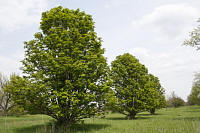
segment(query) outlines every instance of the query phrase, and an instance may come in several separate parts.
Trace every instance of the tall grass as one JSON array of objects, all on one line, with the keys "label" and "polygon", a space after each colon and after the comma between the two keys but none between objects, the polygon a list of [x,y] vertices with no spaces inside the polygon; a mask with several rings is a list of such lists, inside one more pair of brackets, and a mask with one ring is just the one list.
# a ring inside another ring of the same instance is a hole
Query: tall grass
[{"label": "tall grass", "polygon": [[5,117],[0,117],[0,133],[200,133],[200,106],[191,106],[189,107],[185,107],[164,109],[157,111],[157,114],[152,116],[147,112],[142,113],[138,114],[135,120],[126,120],[124,116],[116,113],[107,115],[105,118],[97,118],[85,119],[85,122],[82,124],[78,124],[74,125],[69,129],[62,126],[58,127],[54,125],[52,121],[53,119],[47,116],[43,115],[28,115],[16,117],[14,116]]}]

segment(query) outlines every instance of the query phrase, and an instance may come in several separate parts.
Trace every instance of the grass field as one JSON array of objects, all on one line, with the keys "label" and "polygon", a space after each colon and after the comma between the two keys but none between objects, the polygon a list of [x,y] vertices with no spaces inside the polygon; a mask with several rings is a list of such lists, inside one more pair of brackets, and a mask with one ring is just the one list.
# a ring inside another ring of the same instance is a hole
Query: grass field
[{"label": "grass field", "polygon": [[200,133],[200,106],[192,106],[190,107],[170,108],[157,111],[157,114],[153,116],[146,112],[138,114],[135,120],[126,120],[124,116],[120,114],[108,114],[105,118],[101,119],[96,118],[86,119],[84,124],[77,124],[70,128],[70,130],[63,127],[56,128],[51,121],[53,120],[49,117],[44,115],[28,115],[16,117],[17,116],[0,117],[0,133]]}]

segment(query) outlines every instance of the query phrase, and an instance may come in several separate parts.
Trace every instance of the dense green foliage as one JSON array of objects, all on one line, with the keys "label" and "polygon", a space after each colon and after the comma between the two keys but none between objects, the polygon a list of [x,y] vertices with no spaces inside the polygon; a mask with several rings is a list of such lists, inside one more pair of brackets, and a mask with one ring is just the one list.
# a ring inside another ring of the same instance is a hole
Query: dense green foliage
[{"label": "dense green foliage", "polygon": [[147,82],[147,78],[148,72],[144,65],[140,64],[138,60],[130,54],[126,53],[126,54],[118,56],[116,58],[111,64],[111,76],[113,83],[113,87],[116,93],[116,96],[118,100],[119,108],[118,107],[119,112],[126,115],[129,119],[133,119],[137,113],[143,111],[141,110],[145,110],[145,105],[144,100],[147,98],[143,95],[145,91],[145,83]]},{"label": "dense green foliage", "polygon": [[111,111],[112,112],[117,112],[118,106],[119,106],[118,101],[115,95],[115,91],[111,89],[110,88],[108,92],[105,96],[105,100],[104,111],[107,112]]},{"label": "dense green foliage", "polygon": [[[17,105],[17,99],[13,99],[13,96],[10,89],[10,86],[14,85],[13,84],[11,80],[15,79],[15,77],[19,77],[14,74],[12,75],[8,78],[4,76],[1,73],[0,75],[0,114],[3,115],[15,115],[24,114],[25,112],[24,108]],[[17,90],[17,86],[13,86],[15,87],[12,87],[12,91],[15,90]],[[22,94],[24,93],[20,94],[20,95],[24,95]]]},{"label": "dense green foliage", "polygon": [[144,92],[146,99],[145,103],[147,104],[146,109],[148,112],[149,110],[151,114],[154,114],[155,113],[155,109],[165,108],[164,107],[166,106],[166,102],[164,94],[165,93],[164,88],[162,88],[158,78],[154,76],[151,74],[148,75],[148,80],[145,86],[145,88],[149,88]]},{"label": "dense green foliage", "polygon": [[199,105],[200,105],[200,73],[197,73],[195,76],[195,77],[192,88],[190,95],[188,97],[188,104],[191,105],[196,105],[194,104]]},{"label": "dense green foliage", "polygon": [[13,93],[22,105],[24,105],[27,110],[33,113],[40,113],[49,115],[65,125],[69,125],[81,119],[93,116],[103,107],[104,101],[104,95],[107,91],[109,87],[108,84],[108,76],[106,59],[103,57],[104,49],[101,48],[101,39],[99,38],[94,30],[94,23],[91,16],[77,10],[71,10],[60,7],[54,8],[49,11],[42,13],[42,17],[40,25],[41,32],[36,33],[33,40],[25,42],[25,59],[22,61],[23,65],[22,69],[26,77],[21,79],[18,76],[16,84],[19,85],[18,89]]},{"label": "dense green foliage", "polygon": [[113,82],[113,87],[117,98],[118,110],[121,113],[127,115],[128,119],[133,119],[137,113],[138,113],[145,110],[151,110],[152,114],[153,112],[154,114],[155,108],[159,108],[162,107],[162,103],[164,106],[165,100],[164,95],[164,91],[161,87],[158,78],[154,77],[153,75],[149,75],[147,69],[144,65],[140,64],[138,59],[137,59],[133,56],[127,53],[122,55],[116,57],[116,58],[111,64],[111,78]]},{"label": "dense green foliage", "polygon": [[77,124],[71,127],[70,129],[65,127],[57,127],[51,122],[53,118],[43,115],[28,115],[17,117],[13,116],[7,117],[0,117],[0,129],[1,133],[59,133],[199,133],[200,129],[200,115],[199,110],[200,112],[200,106],[185,106],[178,108],[168,108],[167,110],[163,109],[164,110],[159,110],[157,115],[151,115],[147,112],[137,114],[136,120],[126,120],[123,115],[115,113],[116,114],[111,114],[107,115],[104,119],[95,118],[85,119],[85,122],[82,124]]},{"label": "dense green foliage", "polygon": [[[34,97],[38,95],[35,94],[40,92],[33,93],[35,89],[31,86],[30,81],[29,83],[26,79],[14,74],[10,76],[9,83],[5,89],[10,95],[13,102],[14,103],[11,111],[10,112],[10,113],[15,115],[24,114],[26,113],[25,109],[29,110],[30,105],[33,106],[35,104],[36,100],[40,100],[42,98],[38,97]],[[31,113],[35,110],[30,110],[29,113]],[[28,101],[28,99],[32,99],[32,101]],[[40,110],[40,108],[37,109]]]}]

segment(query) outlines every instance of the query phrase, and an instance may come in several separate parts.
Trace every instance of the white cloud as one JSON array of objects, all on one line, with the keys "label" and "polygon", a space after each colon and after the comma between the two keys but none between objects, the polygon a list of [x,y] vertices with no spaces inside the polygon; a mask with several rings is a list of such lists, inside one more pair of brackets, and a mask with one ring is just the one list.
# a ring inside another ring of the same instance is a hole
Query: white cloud
[{"label": "white cloud", "polygon": [[128,51],[137,57],[135,58],[139,58],[141,62],[146,64],[150,69],[150,71],[152,71],[160,75],[161,74],[166,74],[180,72],[189,70],[193,70],[196,69],[197,71],[200,65],[199,59],[200,57],[200,53],[196,52],[192,49],[188,47],[183,47],[179,46],[169,51],[168,50],[165,52],[159,52],[155,53],[143,47],[138,47],[131,49],[133,50]]},{"label": "white cloud", "polygon": [[133,21],[132,25],[134,31],[143,30],[148,31],[148,34],[153,34],[151,35],[157,36],[157,41],[159,42],[163,42],[160,40],[165,39],[171,39],[173,40],[178,39],[178,40],[182,39],[186,37],[188,32],[192,30],[196,23],[198,16],[199,18],[200,11],[193,7],[189,5],[185,4],[178,4],[174,5],[163,5],[154,9],[151,13],[144,16],[140,19],[135,21]]},{"label": "white cloud", "polygon": [[147,48],[141,47],[138,47],[134,48],[128,52],[132,53],[135,57],[136,55],[136,58],[140,58],[138,59],[142,60],[142,62],[143,62],[145,58],[151,56],[149,54],[149,50],[145,49]]},{"label": "white cloud", "polygon": [[21,74],[20,68],[22,65],[20,61],[23,59],[23,55],[18,53],[19,54],[14,55],[10,57],[2,56],[0,56],[0,60],[1,64],[0,69],[0,73],[4,73],[3,74],[8,76],[12,74],[12,73]]},{"label": "white cloud", "polygon": [[196,71],[200,70],[200,64],[199,60],[200,58],[200,54],[198,51],[194,51],[194,49],[188,47],[184,47],[178,46],[180,47],[177,47],[172,50],[164,52],[158,52],[156,53],[150,50],[143,47],[138,47],[134,48],[131,50],[129,52],[138,58],[139,58],[140,62],[145,65],[148,69],[150,73],[152,73],[157,76],[158,76],[161,81],[162,84],[165,88],[168,95],[175,89],[176,93],[177,93],[185,99],[190,92],[190,90],[194,73]]},{"label": "white cloud", "polygon": [[199,17],[200,11],[196,8],[187,4],[176,4],[172,5],[162,5],[156,8],[151,12],[141,17],[140,19],[133,21],[132,26],[133,30],[132,37],[134,38],[134,42],[137,45],[128,51],[140,59],[140,61],[146,65],[150,72],[159,77],[163,86],[165,87],[167,95],[174,90],[178,95],[183,97],[186,100],[187,95],[189,95],[194,73],[195,72],[200,70],[200,63],[199,61],[200,57],[200,53],[191,47],[181,46],[184,40],[188,37],[188,33],[193,30],[193,28],[197,26],[197,21]]},{"label": "white cloud", "polygon": [[120,7],[124,2],[125,1],[117,0],[107,0],[105,6],[104,7],[109,9],[110,8],[114,8],[112,7],[116,8]]},{"label": "white cloud", "polygon": [[41,14],[41,13],[47,6],[47,0],[1,0],[0,3],[0,17],[1,15],[0,24],[0,30],[14,31],[14,30],[18,29],[22,26],[27,25],[31,25],[39,22]]}]

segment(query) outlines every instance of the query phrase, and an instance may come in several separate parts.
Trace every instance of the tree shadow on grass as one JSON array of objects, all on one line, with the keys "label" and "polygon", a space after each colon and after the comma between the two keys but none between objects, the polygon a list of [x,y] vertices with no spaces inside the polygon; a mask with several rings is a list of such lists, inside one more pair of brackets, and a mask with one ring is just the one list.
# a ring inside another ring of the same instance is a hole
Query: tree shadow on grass
[{"label": "tree shadow on grass", "polygon": [[65,131],[69,131],[66,133],[70,132],[68,133],[84,132],[84,133],[87,132],[93,131],[96,132],[97,130],[104,129],[110,126],[109,124],[76,124],[74,125]]},{"label": "tree shadow on grass", "polygon": [[187,110],[183,112],[195,113],[199,113],[200,111],[200,109],[197,109],[193,110]]},{"label": "tree shadow on grass", "polygon": [[149,114],[146,113],[144,114],[137,114],[137,116],[155,116],[159,115],[163,115],[165,114],[156,113],[152,115],[153,114],[147,113]]},{"label": "tree shadow on grass", "polygon": [[73,125],[69,128],[68,128],[64,126],[55,126],[51,124],[46,124],[48,125],[36,125],[28,127],[15,129],[14,132],[15,133],[69,133],[84,132],[84,133],[86,132],[95,131],[109,127],[111,125],[105,124],[75,124]]},{"label": "tree shadow on grass", "polygon": [[[148,117],[141,115],[137,115],[139,116],[136,116],[135,120],[142,120],[147,119],[151,119],[153,117]],[[147,115],[150,116],[152,115]]]},{"label": "tree shadow on grass", "polygon": [[105,118],[103,119],[112,120],[127,120],[127,118],[123,117],[108,117],[110,118]]},{"label": "tree shadow on grass", "polygon": [[185,109],[184,112],[193,113],[199,113],[200,111],[200,106],[190,106],[190,107]]},{"label": "tree shadow on grass", "polygon": [[[25,127],[21,128],[17,128],[13,129],[13,132],[16,133],[35,133],[39,131],[40,130],[45,130],[45,129],[46,127],[48,128],[50,127],[45,126],[47,127],[44,126],[45,125],[35,125],[33,126]],[[46,133],[48,132],[43,132]],[[50,129],[46,129],[48,130]]]},{"label": "tree shadow on grass", "polygon": [[113,117],[109,118],[105,118],[105,119],[110,120],[138,120],[151,119],[150,117],[145,117],[137,116],[133,119],[128,119],[125,117],[115,117],[111,118]]},{"label": "tree shadow on grass", "polygon": [[176,118],[173,119],[176,120],[180,120],[193,121],[200,121],[200,117],[179,117],[181,118],[176,117]]},{"label": "tree shadow on grass", "polygon": [[[147,117],[147,115],[142,115],[144,114],[137,114],[139,115],[135,115],[137,116],[133,119],[132,120],[138,120],[151,119],[151,117]],[[131,119],[128,119],[128,118],[124,116],[125,117],[112,117],[106,118],[104,119],[111,120],[129,120]],[[148,116],[152,116],[150,115],[148,115]]]}]

